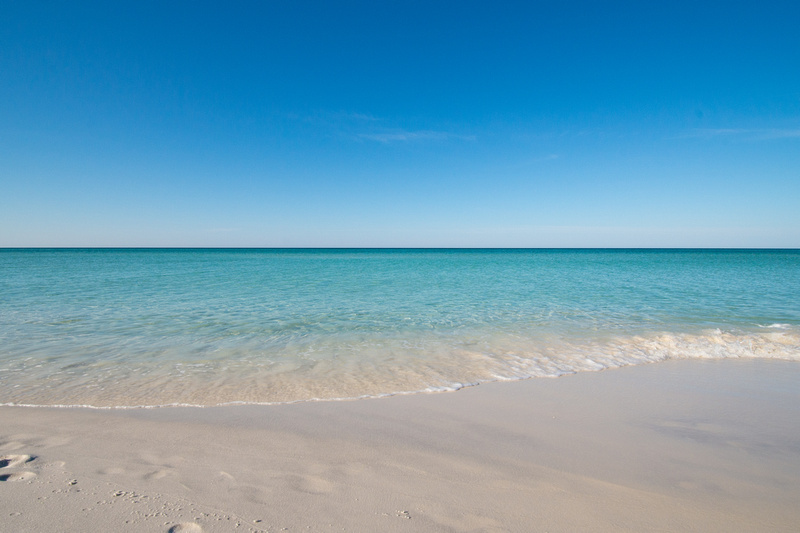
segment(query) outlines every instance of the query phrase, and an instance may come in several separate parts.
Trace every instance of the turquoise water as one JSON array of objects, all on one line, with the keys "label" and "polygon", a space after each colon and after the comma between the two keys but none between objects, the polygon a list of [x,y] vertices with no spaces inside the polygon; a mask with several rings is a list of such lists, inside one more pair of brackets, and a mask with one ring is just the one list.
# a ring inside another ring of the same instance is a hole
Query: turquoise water
[{"label": "turquoise water", "polygon": [[0,403],[29,405],[148,406],[177,404],[210,405],[237,402],[265,403],[347,398],[452,389],[487,381],[552,376],[676,358],[709,357],[768,357],[800,361],[800,251],[586,250],[0,250]]}]

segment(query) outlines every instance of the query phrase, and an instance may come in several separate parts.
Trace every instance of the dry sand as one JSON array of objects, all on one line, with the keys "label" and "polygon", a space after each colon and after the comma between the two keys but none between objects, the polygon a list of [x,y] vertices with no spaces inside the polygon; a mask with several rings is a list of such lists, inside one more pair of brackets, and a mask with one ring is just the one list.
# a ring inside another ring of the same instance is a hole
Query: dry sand
[{"label": "dry sand", "polygon": [[427,394],[360,401],[306,403],[293,405],[103,411],[0,407],[0,531],[209,531],[800,531],[800,363],[762,360],[676,361],[559,378],[484,385],[455,393]]}]

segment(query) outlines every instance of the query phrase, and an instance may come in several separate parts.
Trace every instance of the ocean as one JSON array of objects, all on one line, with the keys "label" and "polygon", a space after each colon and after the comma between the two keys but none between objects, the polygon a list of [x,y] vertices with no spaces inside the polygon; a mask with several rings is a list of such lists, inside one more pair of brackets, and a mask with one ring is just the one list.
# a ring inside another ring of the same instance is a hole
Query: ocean
[{"label": "ocean", "polygon": [[490,381],[553,377],[573,373],[687,358],[771,358],[800,361],[800,250],[322,249],[4,249],[0,251],[0,404],[110,408],[251,403],[263,404],[359,398],[455,389]]}]

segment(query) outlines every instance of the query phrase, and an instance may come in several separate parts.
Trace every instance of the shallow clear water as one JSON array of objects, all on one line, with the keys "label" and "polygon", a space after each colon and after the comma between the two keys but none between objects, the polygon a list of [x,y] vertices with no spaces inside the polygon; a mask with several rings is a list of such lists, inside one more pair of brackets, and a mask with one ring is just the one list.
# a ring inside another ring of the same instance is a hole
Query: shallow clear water
[{"label": "shallow clear water", "polygon": [[175,404],[210,405],[233,402],[278,402],[358,397],[455,388],[484,381],[557,375],[674,358],[705,357],[765,357],[800,360],[800,251],[585,250],[0,250],[0,403],[39,405],[144,406]]}]

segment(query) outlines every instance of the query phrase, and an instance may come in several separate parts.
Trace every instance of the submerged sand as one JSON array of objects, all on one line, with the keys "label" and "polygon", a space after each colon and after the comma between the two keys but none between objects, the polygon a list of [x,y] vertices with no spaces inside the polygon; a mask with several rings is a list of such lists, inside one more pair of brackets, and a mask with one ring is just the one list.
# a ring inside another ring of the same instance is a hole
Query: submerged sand
[{"label": "submerged sand", "polygon": [[770,360],[688,361],[684,360],[548,379],[482,385],[454,393],[426,394],[344,402],[315,402],[290,405],[102,411],[98,410],[0,407],[0,531],[479,531],[796,531],[800,529],[800,375],[799,363]]}]

